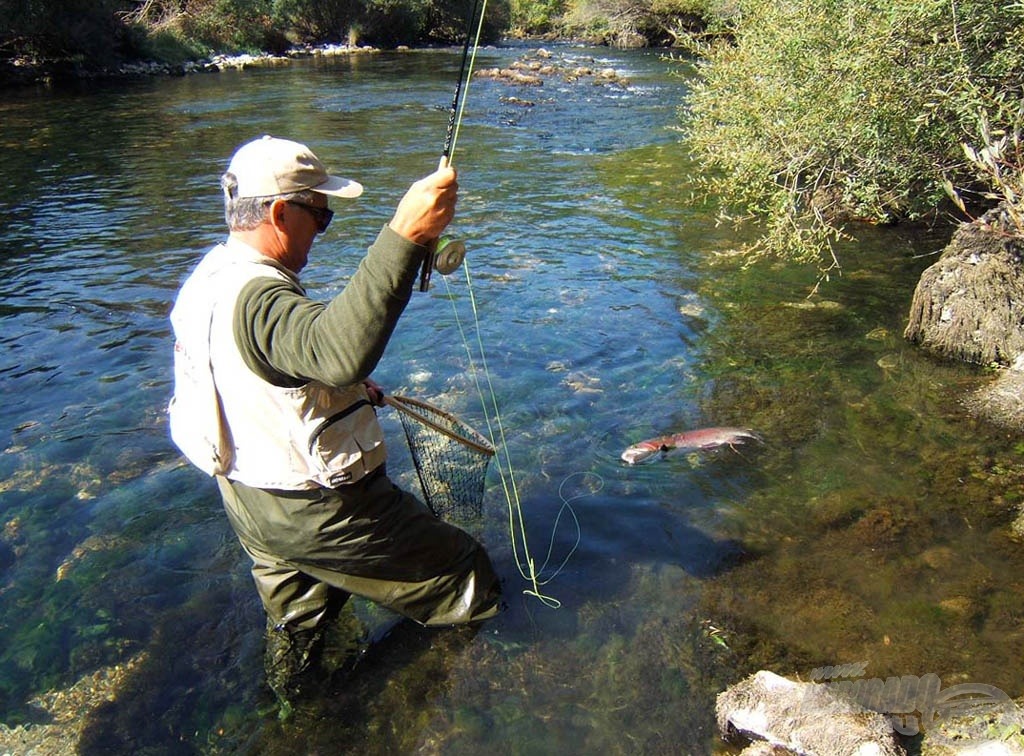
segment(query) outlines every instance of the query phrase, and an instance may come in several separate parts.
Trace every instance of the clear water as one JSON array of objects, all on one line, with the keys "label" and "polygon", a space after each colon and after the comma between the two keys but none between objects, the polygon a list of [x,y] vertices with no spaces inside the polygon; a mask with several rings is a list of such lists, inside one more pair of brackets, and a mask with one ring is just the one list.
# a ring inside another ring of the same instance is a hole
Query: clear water
[{"label": "clear water", "polygon": [[[987,379],[982,372],[928,360],[900,338],[914,282],[944,240],[926,233],[874,229],[841,251],[846,271],[808,299],[814,272],[762,263],[744,270],[729,253],[743,238],[684,202],[692,169],[674,131],[687,84],[658,53],[556,47],[561,64],[614,68],[630,80],[626,87],[550,78],[539,89],[474,78],[455,156],[462,190],[454,232],[467,240],[471,266],[415,296],[375,377],[390,391],[436,402],[485,428],[466,345],[479,370],[471,292],[531,549],[557,609],[525,594],[498,476],[492,468],[484,521],[474,525],[505,580],[508,610],[476,632],[416,631],[357,601],[346,619],[362,633],[358,665],[344,666],[353,638],[339,627],[332,648],[343,669],[280,724],[262,682],[262,617],[244,557],[224,518],[213,482],[182,463],[168,439],[164,409],[171,390],[168,308],[191,264],[223,234],[217,179],[237,144],[265,132],[305,141],[334,169],[367,185],[363,198],[342,207],[303,275],[313,297],[338,292],[408,184],[435,167],[442,148],[460,55],[452,50],[299,61],[280,67],[7,94],[0,108],[4,183],[0,187],[0,374],[4,399],[0,406],[0,712],[7,725],[48,721],[32,699],[113,665],[132,663],[112,702],[96,701],[79,715],[81,753],[483,753],[708,753],[727,750],[714,731],[714,695],[758,667],[803,677],[822,665],[867,661],[867,676],[937,673],[947,685],[973,680],[1020,696],[1022,556],[1009,532],[1024,475],[1019,439],[966,417],[957,398]],[[760,431],[765,445],[627,467],[618,460],[623,447],[646,437],[707,425],[739,425]],[[415,488],[398,421],[384,410],[396,477]],[[477,68],[506,66],[530,47],[481,50]]]}]

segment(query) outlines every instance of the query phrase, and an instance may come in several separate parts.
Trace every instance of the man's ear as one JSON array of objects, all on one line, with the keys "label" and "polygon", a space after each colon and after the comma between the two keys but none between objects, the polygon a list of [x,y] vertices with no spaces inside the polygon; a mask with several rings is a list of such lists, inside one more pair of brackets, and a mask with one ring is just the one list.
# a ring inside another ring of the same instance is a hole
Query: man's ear
[{"label": "man's ear", "polygon": [[268,220],[275,228],[281,228],[285,222],[285,215],[287,211],[287,202],[282,199],[276,199],[269,205]]}]

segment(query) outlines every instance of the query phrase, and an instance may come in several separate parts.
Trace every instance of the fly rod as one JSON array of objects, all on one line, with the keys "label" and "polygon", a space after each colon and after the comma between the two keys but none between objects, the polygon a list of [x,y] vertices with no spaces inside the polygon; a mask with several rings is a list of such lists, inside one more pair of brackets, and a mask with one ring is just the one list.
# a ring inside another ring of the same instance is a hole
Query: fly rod
[{"label": "fly rod", "polygon": [[[453,156],[464,109],[468,83],[482,30],[483,13],[479,14],[475,35],[473,31],[473,21],[477,18],[480,0],[474,0],[471,11],[466,22],[466,34],[463,46],[459,74],[450,109],[441,162],[441,167],[449,166]],[[428,253],[424,258],[420,274],[419,291],[424,292],[428,291],[432,272],[435,267],[443,276],[453,272],[461,265],[465,255],[465,243],[459,240],[433,240],[428,246]],[[471,44],[473,53],[470,58]]]}]

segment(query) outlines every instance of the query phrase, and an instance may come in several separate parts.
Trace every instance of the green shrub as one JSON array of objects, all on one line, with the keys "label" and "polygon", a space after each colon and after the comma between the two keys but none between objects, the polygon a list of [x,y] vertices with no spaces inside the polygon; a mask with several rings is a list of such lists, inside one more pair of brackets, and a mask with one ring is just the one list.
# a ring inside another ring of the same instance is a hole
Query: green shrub
[{"label": "green shrub", "polygon": [[171,29],[160,29],[149,33],[143,33],[136,50],[135,57],[148,60],[154,60],[162,63],[179,64],[189,61],[201,59],[210,55],[213,51],[208,47],[194,40],[185,38],[178,31]]},{"label": "green shrub", "polygon": [[275,23],[274,0],[211,0],[207,2],[189,2],[187,13],[182,13],[178,18],[178,27],[185,38],[220,52],[272,52],[277,53],[284,52],[291,44],[282,28]]},{"label": "green shrub", "polygon": [[321,42],[344,43],[349,41],[350,35],[357,34],[364,11],[365,3],[360,0],[318,0],[314,2],[307,0],[276,0],[274,7],[274,16],[277,23],[285,28],[293,29],[297,42],[323,43]]},{"label": "green shrub", "polygon": [[701,56],[700,75],[683,115],[687,142],[700,168],[699,193],[718,203],[724,217],[738,219],[754,217],[765,221],[765,234],[753,250],[801,260],[818,260],[826,271],[836,264],[829,247],[851,219],[885,222],[921,218],[942,209],[949,185],[983,193],[987,178],[965,159],[962,143],[981,137],[978,123],[984,114],[994,134],[1020,133],[1020,111],[1005,107],[1005,100],[1019,101],[1024,59],[1024,4],[969,0],[739,0],[727,35],[710,44],[692,37],[690,48]]},{"label": "green shrub", "polygon": [[380,46],[390,47],[419,38],[421,32],[425,25],[426,6],[424,2],[409,2],[405,0],[368,0],[363,16],[363,35],[368,43]]},{"label": "green shrub", "polygon": [[[145,58],[177,63],[218,52],[284,52],[295,43],[362,42],[384,46],[425,43],[460,44],[466,37],[468,16],[474,0],[10,0],[0,16],[0,57],[34,59],[40,61],[71,60],[77,65],[106,67],[126,59]],[[489,0],[481,31],[481,42],[492,42],[501,37],[509,24],[509,0]]]},{"label": "green shrub", "polygon": [[568,0],[565,10],[557,25],[558,31],[564,35],[577,35],[601,39],[610,44],[618,44],[625,41],[663,46],[673,44],[682,36],[702,33],[714,16],[731,14],[732,0]]},{"label": "green shrub", "polygon": [[564,0],[512,0],[510,10],[510,24],[517,33],[529,35],[544,34],[553,30],[556,22],[564,12],[565,4]]},{"label": "green shrub", "polygon": [[127,4],[117,0],[9,0],[0,16],[0,51],[10,56],[20,55],[38,59],[59,60],[73,60],[100,67],[116,62],[124,44],[123,27],[119,19],[119,13],[127,8]]},{"label": "green shrub", "polygon": [[479,26],[481,44],[498,41],[508,28],[510,14],[508,0],[488,0],[485,8],[482,0],[428,0],[425,7],[424,18],[424,28],[421,36],[428,42],[446,44],[460,44],[464,42],[468,34],[475,36],[478,27],[479,13],[483,10],[483,21]]}]

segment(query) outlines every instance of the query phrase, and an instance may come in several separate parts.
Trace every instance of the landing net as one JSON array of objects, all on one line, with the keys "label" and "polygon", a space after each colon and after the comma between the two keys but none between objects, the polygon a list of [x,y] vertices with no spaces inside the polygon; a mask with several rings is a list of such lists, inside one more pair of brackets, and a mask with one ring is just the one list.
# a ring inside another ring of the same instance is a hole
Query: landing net
[{"label": "landing net", "polygon": [[483,498],[487,468],[495,452],[493,445],[484,437],[455,415],[420,400],[398,396],[387,396],[383,401],[398,411],[425,500],[436,515],[444,519],[466,520],[479,517],[482,513]]}]

